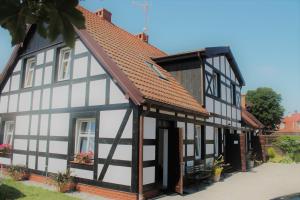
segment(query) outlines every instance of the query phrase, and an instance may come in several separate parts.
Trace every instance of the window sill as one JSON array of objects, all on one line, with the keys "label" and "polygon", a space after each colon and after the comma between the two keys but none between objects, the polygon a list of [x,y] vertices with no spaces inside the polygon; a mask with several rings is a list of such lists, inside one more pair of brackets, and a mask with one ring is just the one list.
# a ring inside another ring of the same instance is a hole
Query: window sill
[{"label": "window sill", "polygon": [[0,153],[0,157],[5,158],[11,158],[12,157],[12,153]]},{"label": "window sill", "polygon": [[94,169],[94,163],[79,163],[74,161],[70,161],[70,167],[72,168],[76,168],[80,169],[93,171]]}]

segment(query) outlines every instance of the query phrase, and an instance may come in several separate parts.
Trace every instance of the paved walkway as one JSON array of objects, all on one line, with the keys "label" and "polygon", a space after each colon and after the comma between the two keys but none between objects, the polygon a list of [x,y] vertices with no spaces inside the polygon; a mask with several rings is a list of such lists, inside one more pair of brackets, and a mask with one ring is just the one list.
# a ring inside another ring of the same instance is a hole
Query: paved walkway
[{"label": "paved walkway", "polygon": [[188,200],[192,199],[207,200],[269,200],[273,198],[281,196],[300,192],[300,164],[279,164],[267,163],[253,169],[253,171],[249,172],[241,173],[243,172],[236,173],[222,181],[205,187],[205,186],[198,188],[198,191],[193,193],[182,196],[177,195],[173,195],[160,198],[160,200]]}]

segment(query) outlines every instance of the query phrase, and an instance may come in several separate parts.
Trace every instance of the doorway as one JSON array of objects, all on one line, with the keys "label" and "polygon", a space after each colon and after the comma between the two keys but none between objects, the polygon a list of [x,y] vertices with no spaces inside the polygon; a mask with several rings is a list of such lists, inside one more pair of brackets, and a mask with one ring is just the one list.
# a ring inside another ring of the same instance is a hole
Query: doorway
[{"label": "doorway", "polygon": [[226,163],[229,163],[231,167],[235,170],[240,170],[241,168],[241,163],[240,144],[240,138],[239,134],[236,133],[236,131],[232,134],[229,129],[224,129],[225,137],[225,154],[224,158]]},{"label": "doorway", "polygon": [[171,193],[176,192],[182,194],[183,192],[183,177],[182,171],[183,163],[182,148],[183,144],[182,139],[182,135],[180,129],[176,128],[159,128],[158,131],[158,182],[159,188],[165,192]]}]

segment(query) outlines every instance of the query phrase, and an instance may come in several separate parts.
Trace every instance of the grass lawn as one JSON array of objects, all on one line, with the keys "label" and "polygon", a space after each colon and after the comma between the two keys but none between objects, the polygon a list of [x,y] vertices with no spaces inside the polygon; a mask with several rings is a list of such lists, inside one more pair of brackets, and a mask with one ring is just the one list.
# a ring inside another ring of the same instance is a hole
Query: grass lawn
[{"label": "grass lawn", "polygon": [[5,179],[0,186],[0,200],[12,200],[16,199],[27,200],[79,200],[79,199],[67,196],[67,195],[60,193],[52,191],[50,191],[37,187],[32,186],[28,186],[19,182],[14,181],[10,179]]}]

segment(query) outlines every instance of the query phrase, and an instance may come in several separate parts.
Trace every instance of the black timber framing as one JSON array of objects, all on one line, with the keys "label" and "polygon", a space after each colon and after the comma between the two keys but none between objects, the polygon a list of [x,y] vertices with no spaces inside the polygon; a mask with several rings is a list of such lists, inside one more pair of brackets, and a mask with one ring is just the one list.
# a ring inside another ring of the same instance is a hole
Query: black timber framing
[{"label": "black timber framing", "polygon": [[115,138],[108,155],[101,172],[98,178],[98,179],[100,182],[104,180],[103,179],[105,175],[109,165],[111,161],[118,144],[121,137],[123,133],[123,131],[128,121],[130,115],[132,111],[132,109],[127,109],[127,110],[124,117],[122,122],[117,133]]}]

